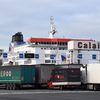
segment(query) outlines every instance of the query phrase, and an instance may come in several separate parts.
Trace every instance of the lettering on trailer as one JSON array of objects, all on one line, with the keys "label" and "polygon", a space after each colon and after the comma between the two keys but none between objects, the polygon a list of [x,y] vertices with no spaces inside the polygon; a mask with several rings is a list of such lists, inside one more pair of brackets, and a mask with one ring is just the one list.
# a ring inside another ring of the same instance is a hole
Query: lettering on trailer
[{"label": "lettering on trailer", "polygon": [[100,50],[100,42],[78,42],[77,47],[78,45],[78,49],[91,49],[96,50],[94,49]]},{"label": "lettering on trailer", "polygon": [[11,71],[0,71],[0,77],[11,77]]}]

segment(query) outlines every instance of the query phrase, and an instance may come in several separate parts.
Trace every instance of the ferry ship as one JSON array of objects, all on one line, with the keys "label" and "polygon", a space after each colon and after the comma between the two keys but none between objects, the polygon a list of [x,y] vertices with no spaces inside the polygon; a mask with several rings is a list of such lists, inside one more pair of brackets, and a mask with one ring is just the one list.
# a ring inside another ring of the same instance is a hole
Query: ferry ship
[{"label": "ferry ship", "polygon": [[26,41],[24,41],[23,36],[21,32],[17,32],[16,34],[12,36],[12,40],[9,47],[9,52],[6,53],[5,51],[3,54],[3,65],[28,65],[45,64],[58,64],[56,65],[63,64],[87,64],[91,61],[100,61],[100,42],[93,40],[82,39],[78,39],[60,38],[56,38],[54,37],[57,31],[54,23],[54,19],[51,17],[50,21],[51,27],[51,29],[49,33],[49,37],[47,38],[36,38],[32,37],[30,38]]}]

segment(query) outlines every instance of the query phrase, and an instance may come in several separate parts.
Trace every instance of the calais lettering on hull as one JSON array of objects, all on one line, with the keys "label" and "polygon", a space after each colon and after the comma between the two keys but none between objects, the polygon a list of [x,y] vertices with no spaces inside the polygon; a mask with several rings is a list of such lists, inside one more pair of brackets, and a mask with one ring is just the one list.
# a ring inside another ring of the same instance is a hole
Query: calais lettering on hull
[{"label": "calais lettering on hull", "polygon": [[69,41],[68,44],[68,50],[79,50],[77,49],[82,50],[100,50],[100,42],[96,41]]},{"label": "calais lettering on hull", "polygon": [[82,42],[78,42],[78,48],[81,49],[100,49],[100,42],[88,42],[86,43]]}]

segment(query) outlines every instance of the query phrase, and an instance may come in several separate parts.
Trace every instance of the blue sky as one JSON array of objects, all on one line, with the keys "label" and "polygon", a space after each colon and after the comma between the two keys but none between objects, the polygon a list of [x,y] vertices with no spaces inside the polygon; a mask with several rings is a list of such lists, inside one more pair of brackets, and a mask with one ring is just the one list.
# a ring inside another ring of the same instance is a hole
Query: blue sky
[{"label": "blue sky", "polygon": [[82,38],[100,40],[99,33],[100,35],[100,0],[0,0],[0,48],[8,49],[9,42],[11,41],[11,36],[17,32],[23,32],[24,38],[33,37],[48,37],[48,33],[50,29],[50,24],[49,22],[50,16],[53,16],[55,20],[56,27],[58,32],[56,35],[56,37],[77,38]]}]

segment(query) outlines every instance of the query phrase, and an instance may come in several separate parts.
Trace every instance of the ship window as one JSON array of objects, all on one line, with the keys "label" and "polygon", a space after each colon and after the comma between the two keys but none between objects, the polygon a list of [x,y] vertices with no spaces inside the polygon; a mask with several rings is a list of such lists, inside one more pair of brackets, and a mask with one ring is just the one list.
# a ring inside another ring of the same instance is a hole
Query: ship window
[{"label": "ship window", "polygon": [[51,63],[51,60],[45,60],[45,63]]},{"label": "ship window", "polygon": [[35,42],[36,46],[38,43],[39,42]]},{"label": "ship window", "polygon": [[50,57],[50,54],[45,54],[45,57]]},{"label": "ship window", "polygon": [[51,44],[54,44],[54,42],[51,42]]},{"label": "ship window", "polygon": [[56,48],[53,48],[54,51]]},{"label": "ship window", "polygon": [[25,58],[34,58],[34,54],[32,53],[25,53]]},{"label": "ship window", "polygon": [[32,62],[29,58],[28,60],[24,61],[24,64],[30,64]]},{"label": "ship window", "polygon": [[66,45],[68,45],[67,41],[65,44]]},{"label": "ship window", "polygon": [[58,49],[61,50],[61,48]]},{"label": "ship window", "polygon": [[56,60],[52,60],[52,63],[56,63]]},{"label": "ship window", "polygon": [[16,57],[16,60],[19,60],[19,57]]},{"label": "ship window", "polygon": [[0,53],[0,57],[2,54],[3,53]]},{"label": "ship window", "polygon": [[15,65],[18,65],[18,62],[15,62]]},{"label": "ship window", "polygon": [[60,42],[60,45],[64,45],[64,42]]},{"label": "ship window", "polygon": [[64,45],[66,43],[63,42],[60,44]]},{"label": "ship window", "polygon": [[64,50],[67,50],[67,47],[65,47]]},{"label": "ship window", "polygon": [[60,47],[59,50],[66,50],[66,48],[64,48]]},{"label": "ship window", "polygon": [[81,63],[79,59],[78,60],[78,64],[80,64]]},{"label": "ship window", "polygon": [[62,48],[62,50],[65,50],[65,48]]},{"label": "ship window", "polygon": [[61,45],[61,42],[58,44]]},{"label": "ship window", "polygon": [[78,53],[81,53],[80,49],[79,51],[78,49]]},{"label": "ship window", "polygon": [[42,43],[45,44],[46,44],[46,42]]},{"label": "ship window", "polygon": [[54,42],[54,44],[57,44],[57,42]]},{"label": "ship window", "polygon": [[34,54],[34,58],[39,59],[39,54]]},{"label": "ship window", "polygon": [[51,44],[51,42],[47,42],[47,44]]},{"label": "ship window", "polygon": [[40,44],[43,44],[43,42],[40,42]]}]

